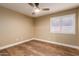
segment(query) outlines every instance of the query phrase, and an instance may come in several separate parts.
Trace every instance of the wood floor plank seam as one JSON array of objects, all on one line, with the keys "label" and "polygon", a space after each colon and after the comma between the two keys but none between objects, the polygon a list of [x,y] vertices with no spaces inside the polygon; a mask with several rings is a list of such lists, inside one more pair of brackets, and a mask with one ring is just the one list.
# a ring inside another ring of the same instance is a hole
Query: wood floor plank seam
[{"label": "wood floor plank seam", "polygon": [[8,49],[0,50],[0,56],[79,56],[79,50],[77,49],[75,49],[63,46],[54,44],[52,44],[45,42],[36,40],[32,40],[27,42],[11,47],[7,48]]}]

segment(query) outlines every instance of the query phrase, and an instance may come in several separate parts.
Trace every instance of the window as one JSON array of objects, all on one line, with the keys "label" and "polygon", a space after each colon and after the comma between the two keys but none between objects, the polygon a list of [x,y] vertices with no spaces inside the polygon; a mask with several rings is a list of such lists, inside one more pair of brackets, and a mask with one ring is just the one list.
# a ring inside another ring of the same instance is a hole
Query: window
[{"label": "window", "polygon": [[56,17],[52,17],[50,23],[50,31],[53,33],[58,33],[71,34],[75,34],[75,18],[76,20],[75,14],[70,14],[68,15],[60,16]]}]

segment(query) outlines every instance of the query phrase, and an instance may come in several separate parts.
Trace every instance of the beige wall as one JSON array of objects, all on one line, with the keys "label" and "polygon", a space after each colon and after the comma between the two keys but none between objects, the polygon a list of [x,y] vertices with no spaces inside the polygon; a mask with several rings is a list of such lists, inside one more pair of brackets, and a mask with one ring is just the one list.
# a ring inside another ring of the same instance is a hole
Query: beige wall
[{"label": "beige wall", "polygon": [[3,46],[15,43],[16,42],[23,41],[24,40],[31,39],[33,35],[33,22],[32,18],[28,17],[24,15],[13,11],[6,8],[0,7],[0,47]]},{"label": "beige wall", "polygon": [[[79,46],[79,38],[78,38],[79,36],[78,35],[79,34],[79,8],[76,9],[71,9],[71,10],[62,11],[62,12],[55,13],[47,16],[43,16],[35,19],[35,27],[36,29],[35,30],[36,32],[35,32],[35,37],[40,39],[44,39],[44,40],[52,41],[53,42],[65,43],[65,44],[76,45],[76,46]],[[73,34],[55,34],[50,32],[50,17],[60,16],[60,15],[71,14],[71,13],[76,13],[77,15],[76,15],[76,34],[74,35]],[[78,17],[77,17],[78,16]],[[77,36],[78,36],[78,37]]]}]

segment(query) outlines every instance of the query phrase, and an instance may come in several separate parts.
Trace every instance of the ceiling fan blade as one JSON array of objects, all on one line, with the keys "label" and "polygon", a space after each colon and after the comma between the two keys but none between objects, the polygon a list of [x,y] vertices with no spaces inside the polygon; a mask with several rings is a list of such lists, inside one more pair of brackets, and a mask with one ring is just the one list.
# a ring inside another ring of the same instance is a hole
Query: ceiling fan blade
[{"label": "ceiling fan blade", "polygon": [[28,3],[30,6],[34,7],[34,4],[32,3]]},{"label": "ceiling fan blade", "polygon": [[42,10],[47,11],[51,10],[48,8],[43,8]]}]

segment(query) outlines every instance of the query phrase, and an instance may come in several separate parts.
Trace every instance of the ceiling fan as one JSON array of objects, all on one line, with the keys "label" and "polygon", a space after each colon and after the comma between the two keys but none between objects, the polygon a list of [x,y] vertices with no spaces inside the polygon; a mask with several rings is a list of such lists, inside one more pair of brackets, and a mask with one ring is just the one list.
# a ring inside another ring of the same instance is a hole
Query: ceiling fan
[{"label": "ceiling fan", "polygon": [[32,15],[36,15],[35,14],[40,12],[41,11],[49,11],[50,9],[49,8],[45,8],[41,9],[39,6],[39,3],[27,3],[32,7],[33,7]]}]

